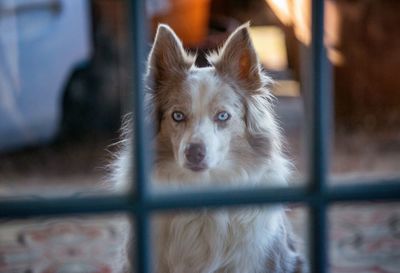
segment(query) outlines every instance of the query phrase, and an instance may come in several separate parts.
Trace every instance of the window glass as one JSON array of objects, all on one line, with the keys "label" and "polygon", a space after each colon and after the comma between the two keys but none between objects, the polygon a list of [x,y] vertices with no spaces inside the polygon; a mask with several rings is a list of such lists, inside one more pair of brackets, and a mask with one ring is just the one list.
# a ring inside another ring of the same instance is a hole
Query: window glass
[{"label": "window glass", "polygon": [[[197,186],[217,186],[204,182],[211,181],[220,185],[232,187],[239,186],[261,187],[284,186],[283,180],[289,180],[292,185],[304,184],[307,163],[305,159],[304,136],[304,104],[299,63],[301,53],[298,48],[295,36],[274,13],[270,5],[264,1],[189,1],[185,2],[171,1],[170,8],[162,12],[156,12],[151,21],[150,38],[155,38],[158,23],[168,24],[182,42],[184,48],[191,53],[197,53],[196,66],[202,67],[214,64],[217,73],[193,71],[177,84],[173,80],[168,87],[158,86],[156,82],[150,80],[155,91],[155,107],[160,116],[156,116],[155,159],[157,163],[153,170],[157,174],[153,177],[156,182],[163,179],[165,183],[172,182],[187,181],[186,185]],[[174,63],[182,57],[170,50],[180,46],[172,36],[172,46],[163,35],[158,35],[153,44],[154,46],[150,60],[154,62],[150,74],[153,78],[163,72],[163,77],[171,79],[169,72],[181,71]],[[244,77],[239,79],[233,74],[229,76],[230,68],[240,69],[239,58],[243,50],[257,56],[258,60],[249,57],[246,61],[249,67],[257,68],[257,61],[261,64],[262,70],[254,74],[244,67],[242,73]],[[250,20],[248,32],[254,46],[248,47],[239,36],[231,33]],[[201,80],[207,90],[197,98],[196,93]],[[218,114],[226,114],[227,120],[216,122]],[[197,118],[205,126],[197,128],[192,127]],[[174,57],[164,64],[158,61],[169,55]],[[207,57],[211,52],[218,52],[213,60]],[[223,58],[232,53],[239,57]],[[202,114],[187,109],[201,109]],[[204,158],[198,165],[195,159],[200,157]],[[263,75],[267,75],[270,79],[266,79]],[[258,84],[263,80],[265,84]]]},{"label": "window glass", "polygon": [[397,272],[399,267],[400,245],[399,229],[400,217],[400,208],[399,203],[366,203],[362,204],[350,204],[336,205],[329,211],[330,245],[330,258],[331,272],[339,273],[346,272]]},{"label": "window glass", "polygon": [[130,225],[128,218],[122,215],[84,216],[78,215],[73,217],[59,218],[46,218],[27,220],[2,220],[0,230],[0,256],[1,262],[0,266],[1,272],[45,272],[92,273],[108,272],[113,273],[124,272],[130,268],[128,261],[128,248]]},{"label": "window glass", "polygon": [[163,272],[179,268],[184,269],[185,273],[190,268],[196,272],[202,269],[212,272],[238,270],[243,267],[248,269],[260,266],[272,271],[279,269],[289,272],[293,272],[294,268],[301,269],[308,269],[307,249],[308,245],[306,233],[307,229],[307,211],[301,206],[295,205],[284,211],[276,206],[264,206],[210,210],[192,211],[174,211],[166,213],[157,213],[152,217],[153,261],[155,272]]},{"label": "window glass", "polygon": [[118,141],[121,118],[130,106],[128,98],[130,78],[127,11],[126,1],[108,1],[70,0],[48,1],[25,0],[27,1],[1,1],[0,8],[0,195],[33,195],[48,196],[68,195],[79,192],[100,192],[106,190],[109,173],[107,165],[111,162],[117,148],[113,143]]},{"label": "window glass", "polygon": [[[399,2],[354,2],[350,3],[327,1],[327,32],[328,54],[333,66],[334,80],[333,94],[334,98],[334,118],[335,132],[331,163],[332,180],[338,183],[354,178],[360,182],[372,181],[378,178],[396,178],[400,176],[400,144],[400,97],[399,92],[400,82],[395,71],[400,58],[398,29],[394,27],[400,22],[396,12],[400,7]],[[383,57],[384,51],[390,54]]]}]

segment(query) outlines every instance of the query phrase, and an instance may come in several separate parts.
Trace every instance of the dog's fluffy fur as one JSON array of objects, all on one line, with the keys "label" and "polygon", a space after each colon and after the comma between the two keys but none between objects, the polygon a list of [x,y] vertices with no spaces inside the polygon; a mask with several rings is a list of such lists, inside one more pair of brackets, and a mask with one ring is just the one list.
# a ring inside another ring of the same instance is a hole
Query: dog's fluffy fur
[{"label": "dog's fluffy fur", "polygon": [[[270,80],[261,69],[248,32],[248,23],[235,30],[220,50],[207,56],[211,66],[200,69],[194,65],[195,57],[185,52],[179,39],[167,25],[160,25],[148,61],[146,103],[149,119],[155,127],[154,145],[155,149],[152,176],[152,188],[214,185],[225,186],[286,186],[289,173],[289,163],[282,154],[281,138],[272,108],[271,97],[268,87]],[[286,273],[303,272],[301,261],[293,246],[293,240],[282,206],[211,211],[203,210],[197,213],[173,214],[159,217],[155,224],[155,272],[162,273],[229,273]],[[114,165],[114,179],[117,186],[128,185],[131,177],[129,135],[125,146]],[[193,165],[188,158],[188,145],[200,142],[204,149],[204,158]],[[228,113],[229,117],[226,121],[217,120],[220,112]],[[178,122],[172,118],[176,111],[183,115],[183,120]]]}]

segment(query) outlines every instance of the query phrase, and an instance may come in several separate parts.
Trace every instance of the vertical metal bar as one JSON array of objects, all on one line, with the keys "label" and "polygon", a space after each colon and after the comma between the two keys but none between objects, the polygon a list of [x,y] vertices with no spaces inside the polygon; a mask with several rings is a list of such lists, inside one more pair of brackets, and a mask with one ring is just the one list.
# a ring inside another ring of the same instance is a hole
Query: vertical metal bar
[{"label": "vertical metal bar", "polygon": [[311,205],[310,226],[311,236],[309,237],[311,240],[310,262],[311,264],[311,272],[316,273],[325,273],[329,272],[328,265],[327,261],[328,261],[327,255],[328,251],[327,232],[327,217],[326,208],[325,204],[320,203],[316,203]]},{"label": "vertical metal bar", "polygon": [[311,52],[311,61],[310,82],[312,92],[310,98],[312,100],[310,104],[311,108],[311,129],[310,138],[311,142],[310,146],[311,150],[311,181],[313,181],[312,189],[318,192],[324,192],[327,180],[330,138],[331,100],[330,91],[331,76],[325,49],[323,41],[324,37],[324,0],[313,0],[312,11],[312,29]]},{"label": "vertical metal bar", "polygon": [[139,211],[134,219],[136,229],[134,230],[135,234],[134,241],[136,240],[135,257],[134,262],[135,260],[135,265],[136,271],[133,272],[142,273],[147,273],[151,272],[151,264],[150,259],[151,261],[150,250],[150,229],[149,216],[148,212],[143,210],[144,211]]},{"label": "vertical metal bar", "polygon": [[136,241],[136,254],[135,265],[137,273],[145,273],[150,272],[150,239],[149,212],[145,205],[147,198],[147,191],[146,187],[148,179],[149,167],[149,158],[147,150],[148,144],[147,132],[144,122],[144,84],[143,79],[147,50],[146,46],[147,38],[147,20],[144,0],[130,0],[131,14],[131,40],[133,63],[132,61],[133,78],[134,122],[133,126],[134,138],[135,139],[133,147],[134,163],[132,167],[134,171],[132,186],[132,202],[136,201],[137,209],[134,220],[135,226],[135,237],[133,241]]},{"label": "vertical metal bar", "polygon": [[322,197],[326,187],[328,172],[329,142],[330,113],[331,101],[329,89],[331,74],[330,76],[324,45],[324,0],[312,0],[312,19],[311,60],[310,81],[312,93],[310,97],[311,101],[310,105],[311,109],[310,155],[311,163],[310,177],[312,182],[311,188],[319,197],[311,206],[311,221],[310,225],[311,237],[311,252],[312,272],[317,273],[323,273],[328,272],[327,256],[328,248],[326,217],[326,201]]},{"label": "vertical metal bar", "polygon": [[131,0],[131,6],[132,10],[131,15],[131,29],[133,62],[132,63],[133,77],[133,94],[134,110],[133,108],[134,122],[133,127],[134,137],[133,154],[135,155],[134,160],[134,182],[136,187],[132,190],[139,202],[146,198],[147,194],[146,185],[149,167],[149,153],[146,149],[148,146],[148,136],[144,121],[144,84],[143,77],[145,69],[145,65],[147,52],[147,32],[144,30],[147,29],[145,10],[145,0]]}]

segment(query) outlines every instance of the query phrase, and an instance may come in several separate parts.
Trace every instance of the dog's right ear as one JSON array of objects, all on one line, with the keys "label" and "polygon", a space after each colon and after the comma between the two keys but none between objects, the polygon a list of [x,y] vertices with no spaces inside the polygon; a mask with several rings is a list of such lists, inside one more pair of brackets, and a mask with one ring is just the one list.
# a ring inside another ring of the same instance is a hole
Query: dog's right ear
[{"label": "dog's right ear", "polygon": [[158,27],[153,46],[150,52],[148,63],[148,67],[147,76],[149,80],[149,84],[151,88],[155,88],[157,86],[170,79],[176,79],[179,77],[183,77],[188,70],[194,64],[195,58],[186,53],[182,45],[182,43],[174,32],[168,25],[160,24]]},{"label": "dog's right ear", "polygon": [[222,48],[220,49],[218,53],[211,53],[206,59],[215,67],[216,71],[223,75],[228,76],[232,80],[239,84],[242,89],[248,91],[257,91],[263,87],[263,78],[258,58],[251,39],[249,31],[249,23],[245,23],[236,29],[229,37]]},{"label": "dog's right ear", "polygon": [[163,88],[163,86],[167,86],[168,82],[174,83],[182,81],[185,77],[186,73],[195,62],[195,56],[192,56],[185,52],[182,43],[172,29],[166,25],[159,24],[153,45],[149,55],[146,78],[147,91],[145,97],[145,102],[148,120],[148,122],[154,126],[155,132],[158,132],[160,128],[160,123],[163,114],[161,108],[165,95],[161,94],[162,92],[170,89],[169,87]]}]

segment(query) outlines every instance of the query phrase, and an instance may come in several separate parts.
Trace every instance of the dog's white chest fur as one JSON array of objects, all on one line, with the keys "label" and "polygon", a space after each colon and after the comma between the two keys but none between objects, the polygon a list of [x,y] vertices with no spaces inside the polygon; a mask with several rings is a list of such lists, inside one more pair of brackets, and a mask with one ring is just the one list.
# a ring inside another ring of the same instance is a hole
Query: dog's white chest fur
[{"label": "dog's white chest fur", "polygon": [[203,211],[195,213],[171,215],[157,218],[155,225],[155,245],[157,257],[156,273],[162,273],[168,272],[179,273],[193,272],[204,273],[214,272],[229,273],[262,273],[266,272],[267,262],[267,257],[274,235],[279,227],[281,212],[280,208],[242,209],[229,211],[225,210],[210,212]]}]

